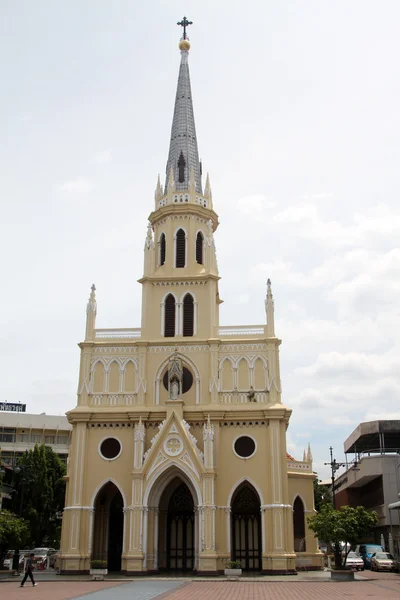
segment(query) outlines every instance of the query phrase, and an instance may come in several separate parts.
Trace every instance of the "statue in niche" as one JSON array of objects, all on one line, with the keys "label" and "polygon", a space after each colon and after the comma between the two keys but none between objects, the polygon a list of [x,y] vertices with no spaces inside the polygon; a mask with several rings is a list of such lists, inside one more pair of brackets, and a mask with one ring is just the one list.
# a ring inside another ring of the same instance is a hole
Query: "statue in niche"
[{"label": "statue in niche", "polygon": [[177,349],[174,354],[171,358],[169,362],[168,373],[168,382],[169,400],[177,400],[182,394],[183,372],[182,361],[177,355]]},{"label": "statue in niche", "polygon": [[179,395],[179,384],[178,380],[174,378],[170,384],[170,398],[171,400],[175,400],[178,399]]}]

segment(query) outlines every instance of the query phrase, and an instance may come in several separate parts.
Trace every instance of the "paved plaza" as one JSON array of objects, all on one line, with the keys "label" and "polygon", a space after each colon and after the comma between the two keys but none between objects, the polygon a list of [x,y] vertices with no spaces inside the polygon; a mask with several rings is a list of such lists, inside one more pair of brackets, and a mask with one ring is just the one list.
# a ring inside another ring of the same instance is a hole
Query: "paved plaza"
[{"label": "paved plaza", "polygon": [[271,578],[260,580],[233,582],[209,580],[174,579],[139,579],[128,581],[124,580],[97,582],[77,580],[42,581],[34,589],[30,584],[21,589],[16,581],[0,583],[0,597],[5,600],[20,600],[28,598],[34,600],[209,600],[362,600],[400,600],[400,575],[396,574],[370,573],[370,571],[357,575],[357,580],[351,583],[331,582],[326,573],[324,578],[301,578],[288,580]]}]

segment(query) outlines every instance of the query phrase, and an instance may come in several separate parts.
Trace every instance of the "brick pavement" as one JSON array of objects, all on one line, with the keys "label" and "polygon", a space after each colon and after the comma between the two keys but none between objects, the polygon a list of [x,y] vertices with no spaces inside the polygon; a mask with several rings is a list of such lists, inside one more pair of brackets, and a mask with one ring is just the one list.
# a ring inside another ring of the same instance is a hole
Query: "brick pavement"
[{"label": "brick pavement", "polygon": [[97,582],[87,581],[83,582],[79,581],[63,582],[46,582],[38,583],[37,587],[33,587],[30,583],[26,583],[23,589],[19,587],[19,580],[11,582],[0,582],[0,600],[66,600],[101,590],[105,588],[114,588],[120,586],[121,582]]},{"label": "brick pavement", "polygon": [[224,582],[201,582],[189,584],[174,592],[163,595],[156,600],[166,599],[174,600],[284,600],[400,600],[400,577],[396,580],[383,579],[368,581],[358,581],[346,583],[342,582],[306,582],[302,581],[296,582],[264,582],[260,583]]},{"label": "brick pavement", "polygon": [[5,600],[23,600],[27,597],[34,600],[146,600],[154,599],[165,600],[322,600],[400,600],[400,575],[386,573],[372,574],[368,571],[363,574],[363,579],[349,583],[325,581],[280,581],[248,582],[160,580],[155,579],[111,582],[70,581],[44,582],[33,588],[29,586],[20,590],[17,581],[0,583],[0,599]]}]

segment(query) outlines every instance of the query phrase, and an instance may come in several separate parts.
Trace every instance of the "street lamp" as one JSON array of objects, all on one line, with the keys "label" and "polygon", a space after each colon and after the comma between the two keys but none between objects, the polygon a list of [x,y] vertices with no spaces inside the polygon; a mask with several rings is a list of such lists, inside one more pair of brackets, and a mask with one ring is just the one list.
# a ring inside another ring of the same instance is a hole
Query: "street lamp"
[{"label": "street lamp", "polygon": [[331,470],[332,498],[333,508],[336,509],[335,487],[334,486],[335,478],[335,474],[338,469],[343,466],[346,466],[346,464],[337,462],[333,457],[333,448],[334,447],[330,446],[330,459],[331,459],[329,463],[324,463],[324,465],[330,466]]}]

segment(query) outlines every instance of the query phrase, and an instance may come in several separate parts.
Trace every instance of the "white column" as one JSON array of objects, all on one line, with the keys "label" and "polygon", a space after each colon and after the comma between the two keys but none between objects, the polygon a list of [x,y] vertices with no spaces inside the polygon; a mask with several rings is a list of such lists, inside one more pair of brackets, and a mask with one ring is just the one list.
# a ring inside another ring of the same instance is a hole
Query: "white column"
[{"label": "white column", "polygon": [[157,570],[158,568],[158,541],[159,519],[159,508],[154,508],[154,538],[153,542],[154,554],[154,569]]},{"label": "white column", "polygon": [[227,536],[227,551],[230,555],[231,551],[231,510],[230,506],[225,508],[226,516]]},{"label": "white column", "polygon": [[147,560],[148,550],[147,546],[148,532],[148,507],[143,507],[143,518],[142,516],[143,522],[143,548],[142,550],[144,554],[143,565],[143,569],[147,569]]}]

